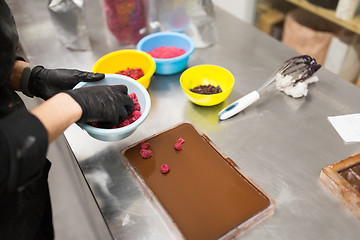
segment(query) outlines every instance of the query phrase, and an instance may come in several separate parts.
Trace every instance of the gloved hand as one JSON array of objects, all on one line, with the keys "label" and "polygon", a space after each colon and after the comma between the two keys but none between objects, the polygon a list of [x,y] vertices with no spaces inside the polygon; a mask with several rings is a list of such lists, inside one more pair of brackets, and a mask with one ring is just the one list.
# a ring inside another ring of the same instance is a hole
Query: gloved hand
[{"label": "gloved hand", "polygon": [[81,107],[83,112],[79,122],[92,122],[99,121],[103,123],[110,127],[114,126],[125,119],[133,110],[134,104],[132,99],[128,95],[128,88],[124,85],[120,85],[108,86],[107,85],[103,86],[87,87],[66,91],[65,93],[69,94]]},{"label": "gloved hand", "polygon": [[46,100],[58,93],[61,92],[72,89],[73,87],[81,81],[90,82],[97,81],[103,79],[106,75],[98,73],[86,72],[74,69],[47,69],[41,66],[35,66],[31,71],[27,84],[29,92],[33,95],[41,98]]}]

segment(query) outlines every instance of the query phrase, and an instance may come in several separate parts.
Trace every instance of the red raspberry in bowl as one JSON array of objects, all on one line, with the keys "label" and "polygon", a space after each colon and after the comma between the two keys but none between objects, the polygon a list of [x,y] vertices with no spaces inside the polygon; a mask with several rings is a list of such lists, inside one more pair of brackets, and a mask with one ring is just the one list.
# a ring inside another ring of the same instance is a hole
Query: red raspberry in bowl
[{"label": "red raspberry in bowl", "polygon": [[117,74],[123,75],[133,78],[135,80],[137,80],[143,76],[144,76],[144,73],[142,69],[140,68],[126,68],[128,69],[117,72]]},{"label": "red raspberry in bowl", "polygon": [[117,128],[124,127],[134,122],[141,117],[141,111],[140,113],[141,108],[139,102],[138,104],[138,99],[135,93],[132,93],[128,95],[133,101],[134,103],[134,107],[133,112],[126,117],[126,119],[114,126],[107,126],[106,124],[99,122],[95,122],[87,123],[90,125],[94,127],[101,128],[105,128],[112,129]]}]

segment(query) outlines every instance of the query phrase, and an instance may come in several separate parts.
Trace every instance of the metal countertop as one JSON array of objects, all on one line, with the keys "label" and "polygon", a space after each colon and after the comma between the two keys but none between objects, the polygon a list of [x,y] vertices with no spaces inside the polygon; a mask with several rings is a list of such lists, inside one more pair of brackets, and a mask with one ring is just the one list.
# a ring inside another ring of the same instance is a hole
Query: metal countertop
[{"label": "metal countertop", "polygon": [[[212,107],[201,107],[193,104],[184,96],[179,83],[180,74],[165,76],[154,75],[148,90],[152,101],[152,107],[148,118],[133,135],[124,140],[113,143],[102,142],[91,138],[75,124],[66,129],[65,136],[70,146],[114,239],[168,239],[173,236],[120,161],[120,150],[135,142],[173,126],[183,121],[190,121],[205,134],[267,193],[276,201],[275,214],[240,237],[244,239],[358,239],[360,235],[360,221],[320,182],[319,177],[322,168],[360,152],[360,143],[345,144],[327,119],[328,116],[356,113],[360,111],[360,89],[323,68],[318,72],[319,82],[310,85],[308,97],[298,99],[294,99],[279,92],[266,96],[257,103],[231,119],[219,123],[217,114],[223,107],[249,92],[258,88],[273,71],[285,60],[298,54],[281,43],[216,7],[217,24],[220,36],[219,43],[204,49],[196,49],[189,62],[188,67],[200,64],[215,64],[226,68],[232,72],[236,80],[232,93],[223,103]],[[17,24],[22,46],[28,59],[36,64],[41,64],[49,68],[59,67],[76,68],[90,71],[97,58],[109,52],[122,48],[111,35],[104,24],[100,1],[87,1],[87,15],[92,51],[78,52],[65,49],[58,41],[44,1],[38,0],[31,1],[7,0],[13,10]]]}]

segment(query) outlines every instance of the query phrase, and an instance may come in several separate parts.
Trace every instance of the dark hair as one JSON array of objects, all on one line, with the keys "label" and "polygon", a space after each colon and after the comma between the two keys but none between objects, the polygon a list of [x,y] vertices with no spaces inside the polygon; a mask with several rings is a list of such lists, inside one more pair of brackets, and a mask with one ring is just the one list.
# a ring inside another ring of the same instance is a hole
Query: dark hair
[{"label": "dark hair", "polygon": [[0,86],[6,83],[11,73],[15,61],[17,44],[18,44],[18,36],[16,28],[14,19],[12,15],[11,11],[5,1],[6,0],[0,0]]}]

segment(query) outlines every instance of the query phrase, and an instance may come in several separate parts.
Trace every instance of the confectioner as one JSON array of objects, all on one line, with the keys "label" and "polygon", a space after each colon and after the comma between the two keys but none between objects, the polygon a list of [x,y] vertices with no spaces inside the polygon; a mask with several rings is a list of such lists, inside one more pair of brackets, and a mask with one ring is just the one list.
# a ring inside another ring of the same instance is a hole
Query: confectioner
[{"label": "confectioner", "polygon": [[360,0],[241,0],[95,0],[91,1],[77,0],[0,0],[0,143],[0,199],[2,210],[0,216],[0,239],[48,239],[91,240],[132,239],[166,240],[285,239],[300,240],[359,239],[360,229]]}]

